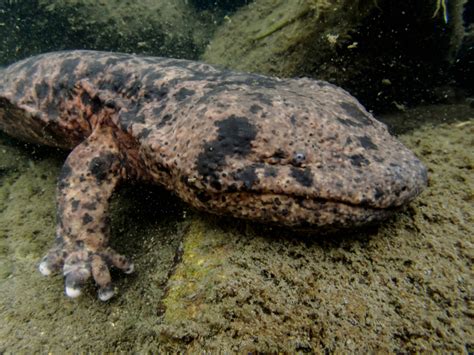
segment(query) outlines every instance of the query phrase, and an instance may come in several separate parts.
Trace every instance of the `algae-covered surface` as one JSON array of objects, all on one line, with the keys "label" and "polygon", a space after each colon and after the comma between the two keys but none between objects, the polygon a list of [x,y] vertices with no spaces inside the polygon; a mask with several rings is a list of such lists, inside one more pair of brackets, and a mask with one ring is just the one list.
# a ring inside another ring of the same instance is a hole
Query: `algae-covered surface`
[{"label": "algae-covered surface", "polygon": [[458,81],[462,82],[470,62],[467,58],[460,67],[456,64],[464,38],[468,36],[468,9],[463,13],[466,0],[381,1],[365,0],[257,0],[233,14],[217,29],[202,56],[205,61],[235,69],[285,77],[299,77],[306,76],[328,81],[346,89],[367,107],[383,112],[401,105],[418,105],[425,102],[444,102],[456,94],[446,88],[447,83],[452,83],[454,72],[459,69]]},{"label": "algae-covered surface", "polygon": [[473,264],[474,250],[473,109],[466,105],[422,107],[384,119],[395,133],[402,132],[400,139],[422,159],[429,169],[429,186],[421,196],[390,220],[369,229],[343,231],[332,235],[304,234],[196,213],[184,206],[169,193],[153,187],[136,185],[122,188],[112,200],[113,247],[135,259],[136,271],[133,275],[113,274],[118,295],[106,304],[98,300],[93,285],[89,284],[79,299],[71,300],[63,295],[63,279],[59,276],[45,278],[36,271],[38,261],[51,245],[54,233],[54,199],[55,181],[66,153],[21,144],[0,135],[0,352],[152,351],[157,350],[311,351],[474,352]]},{"label": "algae-covered surface", "polygon": [[203,50],[215,25],[212,12],[196,13],[187,0],[138,0],[132,1],[110,0],[17,0],[15,1],[0,1],[0,64],[8,63],[39,53],[64,49],[90,49],[184,58],[196,59]]}]

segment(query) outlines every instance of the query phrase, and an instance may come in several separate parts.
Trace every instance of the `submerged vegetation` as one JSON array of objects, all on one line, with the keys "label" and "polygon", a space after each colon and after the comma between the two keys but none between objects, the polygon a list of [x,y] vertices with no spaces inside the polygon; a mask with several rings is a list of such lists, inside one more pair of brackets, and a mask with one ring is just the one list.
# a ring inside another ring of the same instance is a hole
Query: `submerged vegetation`
[{"label": "submerged vegetation", "polygon": [[442,7],[443,13],[443,18],[445,23],[447,24],[448,22],[448,18],[447,3],[446,5],[447,0],[436,0],[437,2],[435,11],[433,15],[433,18],[435,18]]}]

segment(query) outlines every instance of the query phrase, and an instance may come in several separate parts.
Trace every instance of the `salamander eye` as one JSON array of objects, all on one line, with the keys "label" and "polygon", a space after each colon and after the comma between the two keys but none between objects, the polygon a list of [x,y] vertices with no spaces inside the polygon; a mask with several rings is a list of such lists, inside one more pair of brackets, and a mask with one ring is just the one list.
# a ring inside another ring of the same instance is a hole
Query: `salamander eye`
[{"label": "salamander eye", "polygon": [[293,156],[293,162],[296,166],[300,166],[306,160],[306,156],[304,152],[295,152]]}]

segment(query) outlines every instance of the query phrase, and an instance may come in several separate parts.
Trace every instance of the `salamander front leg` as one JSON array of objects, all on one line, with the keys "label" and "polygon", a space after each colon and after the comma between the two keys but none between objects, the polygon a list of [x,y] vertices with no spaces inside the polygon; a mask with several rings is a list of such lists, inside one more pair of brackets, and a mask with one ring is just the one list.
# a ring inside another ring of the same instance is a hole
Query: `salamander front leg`
[{"label": "salamander front leg", "polygon": [[62,270],[65,277],[65,292],[70,297],[77,297],[81,293],[81,288],[91,275],[99,287],[98,295],[101,300],[106,301],[114,295],[109,269],[112,265],[127,273],[131,273],[134,265],[125,257],[117,253],[108,246],[109,232],[109,219],[107,215],[109,199],[122,176],[122,166],[118,146],[115,141],[110,127],[98,127],[90,137],[71,152],[61,171],[58,184],[57,207],[57,227],[55,245],[42,260],[39,266],[40,272],[44,275],[48,275],[55,271]]}]

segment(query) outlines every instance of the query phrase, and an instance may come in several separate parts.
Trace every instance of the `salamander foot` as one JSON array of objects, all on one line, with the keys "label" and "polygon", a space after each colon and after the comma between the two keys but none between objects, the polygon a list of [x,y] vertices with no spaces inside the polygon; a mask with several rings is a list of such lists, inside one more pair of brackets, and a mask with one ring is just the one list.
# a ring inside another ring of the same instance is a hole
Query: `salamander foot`
[{"label": "salamander foot", "polygon": [[134,272],[134,266],[129,259],[110,248],[106,248],[96,251],[91,251],[84,248],[74,250],[70,252],[55,247],[51,249],[47,255],[41,261],[38,268],[43,275],[48,276],[62,268],[62,272],[65,278],[65,292],[68,297],[75,298],[81,294],[81,290],[87,280],[92,276],[94,280],[99,287],[98,294],[98,298],[103,301],[107,301],[114,296],[114,289],[112,285],[110,272],[109,270],[111,266],[115,267],[127,274]]}]

